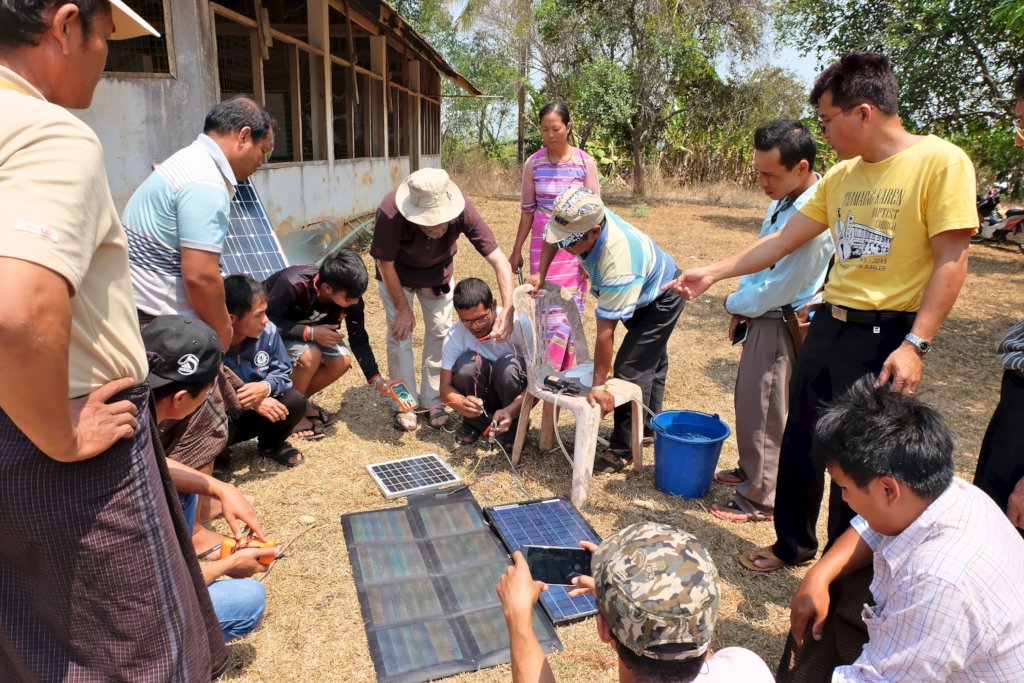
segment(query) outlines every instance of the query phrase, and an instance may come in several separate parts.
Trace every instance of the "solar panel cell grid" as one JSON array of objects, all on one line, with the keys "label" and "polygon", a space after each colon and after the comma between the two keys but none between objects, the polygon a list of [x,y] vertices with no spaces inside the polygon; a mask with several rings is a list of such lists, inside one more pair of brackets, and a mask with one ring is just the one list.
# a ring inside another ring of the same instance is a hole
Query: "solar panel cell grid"
[{"label": "solar panel cell grid", "polygon": [[[601,539],[586,522],[569,501],[560,498],[550,500],[487,508],[485,512],[510,552],[514,552],[524,545],[543,545],[567,547],[576,547],[581,539],[600,544]],[[558,624],[588,616],[597,612],[596,603],[590,595],[573,598],[568,597],[570,588],[563,586],[551,586],[541,596],[541,604],[554,623]]]},{"label": "solar panel cell grid", "polygon": [[228,232],[221,257],[221,268],[225,274],[250,274],[259,282],[288,266],[282,250],[260,199],[250,179],[237,184],[235,195],[231,203]]},{"label": "solar panel cell grid", "polygon": [[461,481],[458,475],[434,453],[367,465],[367,469],[385,495],[389,499],[430,490]]}]

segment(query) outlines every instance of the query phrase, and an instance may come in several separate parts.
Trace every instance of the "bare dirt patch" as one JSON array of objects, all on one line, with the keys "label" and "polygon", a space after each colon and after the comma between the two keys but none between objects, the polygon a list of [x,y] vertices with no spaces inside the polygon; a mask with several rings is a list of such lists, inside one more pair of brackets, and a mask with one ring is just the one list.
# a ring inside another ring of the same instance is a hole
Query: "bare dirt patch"
[{"label": "bare dirt patch", "polygon": [[[263,626],[253,635],[230,646],[232,659],[227,681],[369,681],[375,679],[339,519],[344,513],[394,506],[383,498],[364,469],[366,463],[429,452],[441,454],[466,478],[482,506],[524,499],[502,456],[455,445],[453,436],[421,426],[416,433],[400,434],[391,428],[386,401],[369,389],[356,368],[317,401],[337,417],[325,440],[301,445],[308,463],[289,471],[257,457],[253,448],[236,449],[235,484],[254,497],[264,526],[286,547],[286,556],[267,574],[268,610]],[[700,537],[715,558],[722,576],[723,603],[713,648],[739,644],[757,652],[775,669],[788,627],[788,603],[803,571],[786,571],[757,576],[740,568],[735,558],[742,551],[774,541],[771,524],[739,525],[718,520],[706,512],[710,503],[727,501],[731,491],[716,485],[704,500],[686,501],[657,492],[653,480],[653,449],[647,448],[644,472],[595,476],[586,517],[603,537],[631,523],[651,519],[676,525]],[[998,397],[1000,370],[993,351],[1006,328],[1023,317],[1024,254],[981,246],[971,248],[971,275],[928,360],[920,396],[939,409],[953,430],[959,474],[970,479],[983,433]],[[686,307],[670,344],[671,364],[665,406],[716,413],[733,425],[732,391],[739,354],[725,339],[728,321],[720,302],[736,283],[726,281]],[[656,239],[684,268],[720,258],[752,241],[764,209],[725,209],[708,203],[652,205],[635,217],[629,203],[612,204],[617,212]],[[617,681],[613,652],[596,638],[592,619],[557,629],[566,649],[551,659],[556,676],[563,681]],[[533,429],[524,454],[525,483],[532,498],[568,495],[572,470],[560,453],[538,453]],[[507,250],[511,245],[519,216],[518,200],[473,198]],[[386,366],[384,315],[375,287],[366,296],[371,339],[382,367]],[[457,257],[457,277],[475,275],[493,283],[493,273],[466,242]],[[508,681],[511,671],[505,666],[456,677],[452,681]],[[730,438],[723,451],[721,466],[736,464],[735,440]],[[565,419],[560,427],[563,440],[572,443],[573,425]]]}]

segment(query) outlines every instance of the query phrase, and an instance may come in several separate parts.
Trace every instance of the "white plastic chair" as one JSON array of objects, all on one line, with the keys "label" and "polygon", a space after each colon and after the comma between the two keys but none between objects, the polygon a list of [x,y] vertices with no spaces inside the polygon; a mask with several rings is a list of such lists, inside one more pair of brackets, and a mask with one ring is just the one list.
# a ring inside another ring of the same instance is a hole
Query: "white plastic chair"
[{"label": "white plastic chair", "polygon": [[[580,511],[586,507],[595,459],[599,424],[601,419],[600,406],[590,406],[586,396],[570,396],[553,392],[543,385],[544,378],[554,372],[548,358],[544,311],[551,306],[559,306],[566,314],[575,342],[576,359],[578,364],[593,362],[590,349],[575,303],[568,290],[563,287],[545,286],[536,296],[532,286],[528,284],[517,287],[514,292],[514,303],[517,321],[525,317],[530,327],[529,331],[524,330],[527,388],[523,403],[511,457],[514,464],[519,462],[528,426],[529,413],[538,401],[549,403],[555,407],[568,409],[576,418],[571,501]],[[642,391],[637,384],[610,377],[607,381],[608,390],[614,397],[616,407],[632,401],[632,449],[634,471],[642,469]],[[540,451],[552,450],[555,436],[554,411],[544,410],[539,441]]]}]

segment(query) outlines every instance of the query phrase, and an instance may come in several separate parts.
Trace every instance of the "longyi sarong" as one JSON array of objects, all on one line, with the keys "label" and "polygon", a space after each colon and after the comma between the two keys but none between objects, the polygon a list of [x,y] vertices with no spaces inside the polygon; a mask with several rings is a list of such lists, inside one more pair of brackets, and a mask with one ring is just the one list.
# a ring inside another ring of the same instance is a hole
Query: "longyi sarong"
[{"label": "longyi sarong", "polygon": [[208,594],[156,435],[149,386],[138,385],[111,400],[132,400],[138,407],[138,428],[132,440],[122,440],[100,455],[77,463],[60,463],[43,454],[0,410],[0,681],[207,681],[227,665],[227,653]]}]

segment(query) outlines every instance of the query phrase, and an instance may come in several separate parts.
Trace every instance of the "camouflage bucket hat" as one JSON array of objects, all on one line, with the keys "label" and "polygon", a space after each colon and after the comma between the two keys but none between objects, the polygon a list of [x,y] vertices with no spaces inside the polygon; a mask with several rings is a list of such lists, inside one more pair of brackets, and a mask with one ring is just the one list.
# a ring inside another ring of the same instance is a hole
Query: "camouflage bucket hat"
[{"label": "camouflage bucket hat", "polygon": [[599,610],[618,640],[637,655],[660,660],[687,660],[705,654],[712,635],[720,604],[717,569],[708,552],[695,537],[668,525],[647,522],[629,526],[610,536],[601,544],[592,561]]}]

